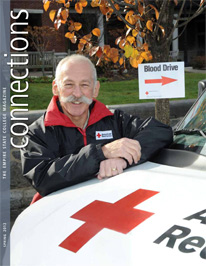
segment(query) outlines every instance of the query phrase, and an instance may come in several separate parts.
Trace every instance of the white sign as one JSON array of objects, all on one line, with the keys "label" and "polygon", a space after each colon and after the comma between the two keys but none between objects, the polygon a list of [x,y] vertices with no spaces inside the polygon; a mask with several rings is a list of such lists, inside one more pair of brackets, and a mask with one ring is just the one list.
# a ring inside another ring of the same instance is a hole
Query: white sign
[{"label": "white sign", "polygon": [[139,84],[139,99],[147,99],[168,98],[185,98],[185,81],[184,66],[184,62],[165,62],[163,63],[140,64],[138,68]]}]

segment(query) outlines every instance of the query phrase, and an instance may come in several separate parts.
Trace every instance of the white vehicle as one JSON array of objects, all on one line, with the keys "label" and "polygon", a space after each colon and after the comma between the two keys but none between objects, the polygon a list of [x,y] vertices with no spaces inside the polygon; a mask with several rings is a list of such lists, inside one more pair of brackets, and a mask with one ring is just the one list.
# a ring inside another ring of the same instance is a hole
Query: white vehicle
[{"label": "white vehicle", "polygon": [[155,265],[163,266],[176,265],[206,265],[206,118],[206,90],[197,101],[177,128],[174,143],[170,149],[165,150],[152,162],[147,162],[141,165],[128,169],[121,174],[112,178],[101,180],[95,179],[58,191],[47,196],[27,208],[17,219],[12,229],[11,236],[11,265],[26,266],[129,266],[142,265],[146,266]]}]

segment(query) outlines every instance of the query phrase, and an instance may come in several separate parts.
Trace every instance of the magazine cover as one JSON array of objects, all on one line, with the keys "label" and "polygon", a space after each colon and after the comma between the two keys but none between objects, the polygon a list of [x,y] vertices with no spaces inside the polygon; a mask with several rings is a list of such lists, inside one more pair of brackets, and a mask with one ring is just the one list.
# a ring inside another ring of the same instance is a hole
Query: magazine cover
[{"label": "magazine cover", "polygon": [[[1,164],[0,195],[0,266],[87,266],[168,265],[205,265],[206,255],[206,240],[204,235],[206,223],[205,211],[206,135],[205,108],[206,104],[205,27],[205,16],[206,4],[204,0],[182,1],[174,0],[158,1],[136,0],[0,0],[1,100],[1,137],[0,160]],[[184,98],[179,104],[176,98]]]}]

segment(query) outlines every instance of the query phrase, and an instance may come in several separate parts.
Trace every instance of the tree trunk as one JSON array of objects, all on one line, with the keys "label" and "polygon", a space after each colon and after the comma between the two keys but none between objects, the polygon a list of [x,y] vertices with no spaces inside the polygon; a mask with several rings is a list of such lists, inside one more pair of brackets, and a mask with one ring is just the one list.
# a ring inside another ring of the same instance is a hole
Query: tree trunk
[{"label": "tree trunk", "polygon": [[[165,11],[162,18],[161,24],[164,28],[166,34],[163,38],[163,34],[160,29],[158,30],[156,34],[148,32],[146,34],[147,41],[149,45],[153,58],[152,62],[156,63],[160,62],[160,63],[169,61],[169,56],[170,46],[172,41],[172,37],[169,37],[173,27],[173,25],[174,3],[171,3],[171,1],[167,1],[166,8],[165,6]],[[170,114],[169,99],[156,99],[155,102],[155,118],[164,123],[169,125],[170,123]]]},{"label": "tree trunk", "polygon": [[169,125],[170,123],[170,110],[169,99],[156,99],[155,102],[155,118],[165,124]]},{"label": "tree trunk", "polygon": [[[169,125],[170,123],[170,112],[169,99],[156,99],[155,102],[155,118],[161,122],[166,124]],[[160,62],[168,62],[169,58],[169,48],[167,44],[163,47],[155,47],[155,44],[152,49],[154,56],[153,55],[153,60],[155,63]],[[159,76],[158,78],[160,78]]]}]

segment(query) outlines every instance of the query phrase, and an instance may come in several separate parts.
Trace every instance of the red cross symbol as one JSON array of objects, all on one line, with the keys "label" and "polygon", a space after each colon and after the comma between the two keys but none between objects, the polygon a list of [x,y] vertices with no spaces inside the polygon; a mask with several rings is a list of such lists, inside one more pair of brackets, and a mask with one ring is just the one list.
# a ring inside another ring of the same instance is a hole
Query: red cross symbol
[{"label": "red cross symbol", "polygon": [[97,135],[98,139],[99,138],[102,136],[99,132]]},{"label": "red cross symbol", "polygon": [[99,232],[104,228],[110,229],[121,233],[126,234],[141,223],[148,218],[153,215],[153,213],[136,209],[134,207],[144,201],[158,193],[154,191],[139,189],[114,203],[110,203],[96,200],[91,203],[70,217],[86,222],[64,240],[59,246],[66,249],[76,253],[82,247],[92,238]]},{"label": "red cross symbol", "polygon": [[147,90],[145,94],[148,95],[149,93]]}]

